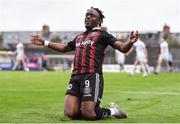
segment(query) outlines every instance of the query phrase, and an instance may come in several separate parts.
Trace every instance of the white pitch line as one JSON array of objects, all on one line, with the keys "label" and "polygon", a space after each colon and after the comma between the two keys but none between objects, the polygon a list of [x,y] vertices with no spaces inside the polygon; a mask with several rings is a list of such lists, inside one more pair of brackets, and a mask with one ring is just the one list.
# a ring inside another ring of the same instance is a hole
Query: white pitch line
[{"label": "white pitch line", "polygon": [[46,89],[0,89],[0,92],[57,92],[57,90],[55,91],[56,90]]},{"label": "white pitch line", "polygon": [[[180,92],[161,92],[151,91],[153,92],[147,91],[110,91],[108,90],[104,92],[109,93],[115,93],[130,94],[135,94],[150,95],[165,95],[176,96],[180,96]],[[57,92],[60,90],[45,89],[0,89],[0,92]]]},{"label": "white pitch line", "polygon": [[180,96],[180,93],[176,92],[161,92],[151,91],[153,92],[147,91],[104,91],[110,93],[118,92],[116,93],[130,94],[137,94],[150,95],[169,95],[176,96]]}]

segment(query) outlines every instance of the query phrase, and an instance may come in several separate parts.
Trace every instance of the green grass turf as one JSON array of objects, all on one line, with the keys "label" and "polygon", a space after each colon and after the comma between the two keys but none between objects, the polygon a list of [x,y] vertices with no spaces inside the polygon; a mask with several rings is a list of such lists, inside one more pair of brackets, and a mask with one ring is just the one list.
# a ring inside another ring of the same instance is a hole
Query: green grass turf
[{"label": "green grass turf", "polygon": [[105,73],[104,76],[105,82],[105,86],[104,93],[102,101],[102,106],[107,106],[111,102],[116,102],[122,109],[128,113],[128,119],[122,119],[110,118],[102,120],[96,121],[72,120],[63,117],[63,112],[64,94],[66,90],[66,87],[70,77],[70,72],[12,72],[0,71],[0,122],[3,123],[12,123],[10,122],[19,123],[74,123],[86,123],[84,122],[93,123],[133,123],[180,123],[180,73],[161,73],[157,75],[150,74],[147,78],[143,78],[141,74],[136,75],[131,77],[124,73]]}]

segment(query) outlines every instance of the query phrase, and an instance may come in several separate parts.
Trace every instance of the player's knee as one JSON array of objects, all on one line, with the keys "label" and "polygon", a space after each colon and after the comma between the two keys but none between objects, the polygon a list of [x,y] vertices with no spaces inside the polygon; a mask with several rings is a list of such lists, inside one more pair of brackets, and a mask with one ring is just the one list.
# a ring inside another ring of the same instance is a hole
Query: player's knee
[{"label": "player's knee", "polygon": [[86,108],[81,110],[82,116],[84,119],[91,120],[95,120],[96,119],[96,115],[94,111],[95,110],[87,109]]},{"label": "player's knee", "polygon": [[75,112],[68,109],[65,109],[64,112],[64,116],[67,116],[69,118],[74,118],[76,114]]}]

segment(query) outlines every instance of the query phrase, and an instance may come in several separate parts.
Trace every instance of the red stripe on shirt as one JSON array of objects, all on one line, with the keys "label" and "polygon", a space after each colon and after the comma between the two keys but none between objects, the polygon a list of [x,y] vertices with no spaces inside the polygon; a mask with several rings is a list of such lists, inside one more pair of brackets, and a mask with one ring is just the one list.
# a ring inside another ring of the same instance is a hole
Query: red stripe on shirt
[{"label": "red stripe on shirt", "polygon": [[[81,73],[84,73],[86,69],[85,67],[86,65],[86,60],[87,62],[86,58],[87,60],[86,55],[87,45],[83,45],[82,56],[81,65],[82,69],[81,67]],[[90,32],[87,36],[85,40],[85,41],[89,40],[90,37],[92,32]]]},{"label": "red stripe on shirt", "polygon": [[91,47],[90,56],[90,60],[89,71],[90,73],[95,71],[94,65],[95,63],[95,51],[98,39],[100,35],[100,34],[99,30],[98,33],[97,31],[93,39],[94,42],[92,46]]},{"label": "red stripe on shirt", "polygon": [[[76,74],[78,70],[77,71],[78,67],[78,61],[80,49],[79,47],[76,47],[76,53],[74,67],[74,73]],[[84,36],[83,34],[79,39],[78,37],[78,41],[77,39],[76,43],[81,43]]]}]

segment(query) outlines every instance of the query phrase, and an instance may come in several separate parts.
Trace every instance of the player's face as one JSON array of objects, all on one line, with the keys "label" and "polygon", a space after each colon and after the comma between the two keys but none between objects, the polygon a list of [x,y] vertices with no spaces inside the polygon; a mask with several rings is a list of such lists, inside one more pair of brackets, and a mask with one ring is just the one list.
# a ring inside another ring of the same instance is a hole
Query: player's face
[{"label": "player's face", "polygon": [[43,34],[44,35],[48,35],[49,33],[49,28],[47,27],[42,30]]},{"label": "player's face", "polygon": [[97,27],[97,26],[99,22],[99,17],[100,19],[98,12],[97,11],[93,9],[89,9],[88,11],[87,9],[87,12],[85,16],[85,23],[84,21],[86,29],[91,29],[95,27]]}]

